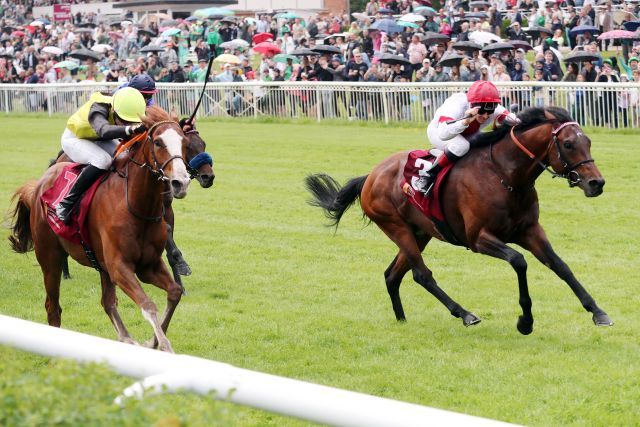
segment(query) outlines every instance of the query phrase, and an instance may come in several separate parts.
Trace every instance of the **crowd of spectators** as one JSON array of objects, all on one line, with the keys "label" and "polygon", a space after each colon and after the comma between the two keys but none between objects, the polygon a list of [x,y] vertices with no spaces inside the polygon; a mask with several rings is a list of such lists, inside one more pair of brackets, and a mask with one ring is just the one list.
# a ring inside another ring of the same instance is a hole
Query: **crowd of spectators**
[{"label": "crowd of spectators", "polygon": [[[500,0],[465,2],[463,7],[453,0],[447,0],[442,8],[422,13],[423,19],[414,19],[425,1],[369,1],[362,13],[337,16],[297,16],[268,13],[247,17],[178,20],[173,22],[154,21],[136,24],[126,17],[116,22],[91,13],[75,15],[70,22],[54,22],[47,16],[35,21],[30,11],[34,2],[11,2],[1,0],[0,8],[0,83],[32,83],[92,81],[126,82],[134,75],[145,72],[159,82],[201,82],[207,79],[224,82],[259,81],[321,81],[420,82],[473,81],[480,79],[496,81],[531,81],[640,82],[639,53],[632,40],[622,41],[596,40],[597,33],[621,28],[621,24],[637,19],[638,5],[608,3],[597,7],[591,1],[567,0],[560,2],[524,0]],[[454,47],[456,42],[501,40],[526,42],[522,47],[488,52]],[[564,62],[563,57],[580,50],[597,56],[608,49],[621,49],[622,55],[604,55],[593,61]],[[58,67],[60,61],[71,59],[68,54],[78,48],[96,51],[97,59],[83,58],[76,68],[72,66]],[[376,30],[376,20],[401,19],[406,13],[413,16],[398,32]],[[534,93],[529,101],[507,92],[504,100],[508,105],[541,102]],[[301,48],[314,49],[321,45],[330,45],[332,50],[305,56],[290,56]],[[212,75],[206,76],[207,59],[231,54],[235,61],[216,61]],[[264,50],[254,49],[263,34],[270,34],[267,43],[274,47]],[[572,28],[595,25],[599,30],[573,33]],[[455,53],[463,57],[453,65],[444,60]],[[47,53],[47,47],[59,48],[61,54]],[[152,46],[157,52],[145,53]]]}]

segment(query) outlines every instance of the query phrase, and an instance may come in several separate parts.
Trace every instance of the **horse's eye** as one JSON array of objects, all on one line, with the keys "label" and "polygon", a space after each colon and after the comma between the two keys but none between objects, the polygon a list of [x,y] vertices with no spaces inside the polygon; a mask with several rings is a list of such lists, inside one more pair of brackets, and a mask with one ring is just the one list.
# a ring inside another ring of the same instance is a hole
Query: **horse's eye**
[{"label": "horse's eye", "polygon": [[158,147],[161,147],[162,145],[162,141],[158,139],[154,140],[154,145]]},{"label": "horse's eye", "polygon": [[573,148],[573,143],[569,142],[564,142],[564,144],[563,144],[565,149],[572,150]]}]

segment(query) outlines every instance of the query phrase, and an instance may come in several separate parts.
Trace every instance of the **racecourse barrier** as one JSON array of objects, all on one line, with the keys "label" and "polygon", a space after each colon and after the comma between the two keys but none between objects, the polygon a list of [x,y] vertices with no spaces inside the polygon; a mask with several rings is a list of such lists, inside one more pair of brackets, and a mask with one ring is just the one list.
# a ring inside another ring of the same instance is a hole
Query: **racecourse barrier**
[{"label": "racecourse barrier", "polygon": [[[286,119],[305,118],[320,121],[332,119],[345,120],[424,123],[430,121],[435,111],[449,95],[466,89],[471,84],[458,82],[436,83],[289,82],[208,83],[198,117],[270,117]],[[611,128],[640,128],[640,83],[501,82],[497,82],[503,105],[517,111],[529,106],[558,106],[566,108],[581,125]],[[87,100],[90,94],[97,90],[114,90],[118,84],[84,82],[76,84],[40,84],[36,85],[16,84],[0,85],[0,111],[7,113],[45,112],[50,115],[59,113],[70,115]],[[166,110],[174,109],[180,116],[190,115],[201,93],[202,83],[159,83],[155,102]]]},{"label": "racecourse barrier", "polygon": [[118,373],[143,380],[127,388],[115,401],[121,405],[125,398],[135,397],[142,398],[145,392],[158,393],[164,391],[189,391],[231,402],[327,425],[363,427],[452,426],[496,427],[513,425],[501,422],[344,390],[242,369],[227,364],[186,355],[171,354],[53,327],[7,316],[0,315],[0,343],[30,352],[46,356],[69,358],[81,362],[92,362],[105,363]]}]

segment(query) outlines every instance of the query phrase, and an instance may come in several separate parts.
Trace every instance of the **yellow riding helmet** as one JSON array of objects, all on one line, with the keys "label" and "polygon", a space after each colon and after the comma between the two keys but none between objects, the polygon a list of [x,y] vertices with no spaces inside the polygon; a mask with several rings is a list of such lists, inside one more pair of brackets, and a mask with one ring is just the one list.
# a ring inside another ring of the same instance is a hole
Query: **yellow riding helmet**
[{"label": "yellow riding helmet", "polygon": [[128,122],[137,123],[141,122],[140,117],[145,115],[146,103],[142,94],[137,89],[126,87],[115,92],[112,99],[112,105],[115,113],[123,120]]}]

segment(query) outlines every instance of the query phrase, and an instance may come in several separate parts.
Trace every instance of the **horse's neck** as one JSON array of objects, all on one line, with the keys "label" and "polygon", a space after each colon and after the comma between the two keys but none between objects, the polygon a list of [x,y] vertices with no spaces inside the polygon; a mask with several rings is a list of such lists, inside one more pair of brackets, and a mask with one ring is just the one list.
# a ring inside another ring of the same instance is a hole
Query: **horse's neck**
[{"label": "horse's neck", "polygon": [[521,143],[536,157],[533,159],[515,143],[510,134],[508,134],[498,143],[486,148],[488,149],[492,159],[492,164],[495,169],[499,171],[506,184],[515,187],[529,187],[533,186],[536,180],[544,170],[540,165],[539,160],[546,165],[548,143],[543,141],[532,143],[532,141],[526,137],[527,133],[534,131],[534,129],[530,129],[516,136]]}]

